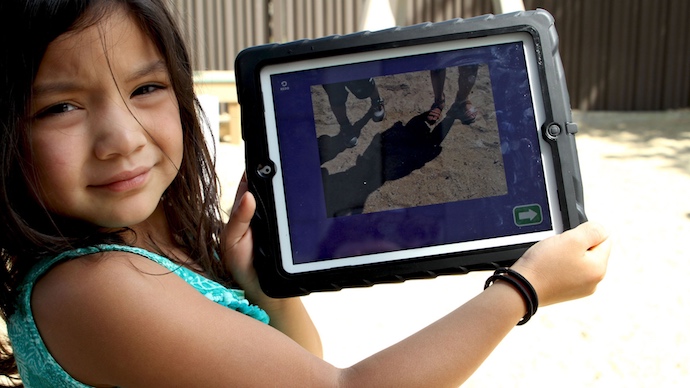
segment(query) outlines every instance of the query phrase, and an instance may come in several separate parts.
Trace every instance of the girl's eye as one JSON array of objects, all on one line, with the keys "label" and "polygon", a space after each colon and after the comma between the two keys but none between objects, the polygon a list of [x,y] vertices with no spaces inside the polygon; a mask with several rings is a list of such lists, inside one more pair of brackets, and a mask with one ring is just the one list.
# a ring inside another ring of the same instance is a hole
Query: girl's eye
[{"label": "girl's eye", "polygon": [[69,103],[61,103],[54,105],[40,111],[36,116],[37,118],[41,118],[53,115],[57,115],[69,112],[78,109],[77,107]]},{"label": "girl's eye", "polygon": [[135,96],[149,94],[154,92],[158,90],[161,90],[165,88],[164,86],[152,84],[148,84],[140,87],[135,90],[132,94],[133,98]]}]

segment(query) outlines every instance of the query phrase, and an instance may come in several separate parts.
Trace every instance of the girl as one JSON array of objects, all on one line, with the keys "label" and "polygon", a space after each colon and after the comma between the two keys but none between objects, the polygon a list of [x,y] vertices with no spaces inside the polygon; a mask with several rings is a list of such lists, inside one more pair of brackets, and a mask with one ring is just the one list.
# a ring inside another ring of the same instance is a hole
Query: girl
[{"label": "girl", "polygon": [[[1,68],[0,103],[2,140],[0,256],[3,291],[0,304],[11,342],[3,344],[0,367],[5,376],[19,377],[27,387],[197,386],[458,386],[472,373],[516,323],[534,313],[534,299],[523,299],[514,280],[498,280],[475,298],[421,332],[349,368],[340,370],[322,361],[318,335],[299,299],[273,300],[262,293],[251,265],[252,236],[248,225],[255,208],[254,198],[241,189],[227,225],[222,225],[213,166],[198,123],[189,57],[163,0],[5,0],[0,3]],[[527,278],[518,282],[526,289],[531,282],[542,306],[590,295],[605,273],[610,244],[601,226],[587,224],[533,246],[511,269]]]}]

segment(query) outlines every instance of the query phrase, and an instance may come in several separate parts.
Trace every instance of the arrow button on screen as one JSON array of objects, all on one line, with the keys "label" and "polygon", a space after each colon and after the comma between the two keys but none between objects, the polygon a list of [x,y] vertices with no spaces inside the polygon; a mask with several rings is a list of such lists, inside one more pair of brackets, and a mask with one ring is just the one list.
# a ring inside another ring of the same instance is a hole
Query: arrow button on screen
[{"label": "arrow button on screen", "polygon": [[536,225],[542,223],[543,219],[542,214],[542,207],[538,204],[531,204],[529,205],[523,205],[514,207],[513,211],[514,221],[517,226],[521,226]]}]

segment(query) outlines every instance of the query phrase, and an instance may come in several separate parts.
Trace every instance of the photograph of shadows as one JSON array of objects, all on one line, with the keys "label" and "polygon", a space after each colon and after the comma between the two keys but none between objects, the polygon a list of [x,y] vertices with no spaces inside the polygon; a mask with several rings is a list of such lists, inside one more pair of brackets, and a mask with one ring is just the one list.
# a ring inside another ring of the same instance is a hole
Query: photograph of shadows
[{"label": "photograph of shadows", "polygon": [[488,67],[482,64],[427,71],[420,71],[353,81],[346,83],[311,86],[311,94],[318,142],[327,217],[333,217],[445,203],[508,194]]}]

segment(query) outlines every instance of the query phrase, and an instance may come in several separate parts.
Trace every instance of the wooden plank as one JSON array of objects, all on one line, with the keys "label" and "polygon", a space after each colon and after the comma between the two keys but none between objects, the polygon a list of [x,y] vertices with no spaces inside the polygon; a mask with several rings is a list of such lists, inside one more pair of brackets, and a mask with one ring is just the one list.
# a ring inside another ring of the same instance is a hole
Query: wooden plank
[{"label": "wooden plank", "polygon": [[671,3],[667,9],[665,18],[668,32],[665,41],[665,52],[663,78],[663,85],[665,85],[662,97],[662,105],[665,109],[686,107],[690,105],[688,96],[690,95],[688,84],[690,76],[689,64],[690,40],[688,36],[690,32],[687,21],[687,17],[690,13],[690,7],[687,1],[680,1],[676,0]]},{"label": "wooden plank", "polygon": [[342,23],[343,27],[342,32],[350,31],[354,31],[359,29],[359,19],[356,15],[355,11],[355,7],[347,7],[343,7]]},{"label": "wooden plank", "polygon": [[607,17],[610,13],[610,1],[605,1],[587,0],[585,13],[595,27],[592,32],[592,38],[588,43],[592,44],[595,57],[591,57],[589,61],[592,71],[590,75],[590,83],[589,92],[587,96],[591,109],[600,110],[604,108],[607,89],[607,69],[610,63],[610,24]]},{"label": "wooden plank", "polygon": [[635,77],[636,82],[634,94],[634,101],[633,108],[636,110],[647,110],[651,109],[655,97],[653,94],[654,87],[653,83],[659,81],[655,76],[655,61],[651,59],[659,54],[659,27],[658,3],[644,2],[640,2],[640,18],[637,24],[639,31],[638,49],[635,61],[637,65]]},{"label": "wooden plank", "polygon": [[268,43],[269,39],[268,9],[268,5],[266,1],[256,1],[252,3],[253,5],[252,13],[253,11],[254,33],[253,38],[245,47]]},{"label": "wooden plank", "polygon": [[225,59],[225,67],[220,69],[234,69],[234,59],[236,55],[240,50],[235,39],[235,34],[234,30],[236,23],[235,21],[234,10],[231,5],[225,2],[222,12],[223,41],[225,44],[225,51],[224,55]]},{"label": "wooden plank", "polygon": [[581,102],[581,91],[582,89],[580,79],[580,65],[583,53],[581,42],[581,31],[583,27],[581,21],[580,2],[569,2],[564,3],[564,13],[568,15],[566,27],[567,32],[563,38],[564,43],[567,43],[571,48],[569,59],[565,68],[567,78],[576,81],[572,82],[573,86],[570,91],[571,103],[580,106]]},{"label": "wooden plank", "polygon": [[223,0],[216,0],[211,3],[211,13],[208,18],[209,22],[211,25],[211,35],[207,37],[207,45],[209,46],[212,57],[212,68],[225,68],[226,62],[224,55],[225,49],[227,45],[224,39],[223,28],[223,21],[221,17],[225,1]]},{"label": "wooden plank", "polygon": [[611,60],[608,67],[607,72],[608,85],[605,96],[604,104],[607,109],[625,106],[626,100],[629,94],[627,90],[629,85],[626,79],[629,75],[630,61],[628,32],[625,27],[630,23],[630,8],[625,4],[625,0],[612,0],[613,4],[611,9],[616,9],[609,18],[610,22],[610,42],[607,48],[611,51]]},{"label": "wooden plank", "polygon": [[681,108],[686,108],[690,107],[690,66],[687,64],[690,63],[690,24],[687,23],[687,17],[690,13],[690,4],[684,0],[678,0],[677,3],[682,4],[681,10],[685,13],[679,13],[678,17],[681,21],[682,30],[678,32],[684,37],[679,44],[679,52],[682,53],[679,57],[678,61],[678,65],[681,70],[678,79],[674,80],[679,86],[678,94],[680,101],[676,107]]},{"label": "wooden plank", "polygon": [[313,2],[313,20],[314,32],[312,36],[313,38],[322,37],[328,35],[326,25],[324,5],[323,1],[317,0]]},{"label": "wooden plank", "polygon": [[305,24],[306,26],[307,21],[305,18],[306,13],[304,1],[302,0],[295,0],[294,5],[294,28],[292,32],[293,35],[289,37],[289,40],[293,40],[302,39],[306,37]]},{"label": "wooden plank", "polygon": [[[297,6],[295,2],[300,0],[280,0],[276,1],[273,1],[274,7],[274,12],[273,16],[281,23],[279,28],[274,29],[274,35],[270,40],[273,42],[281,43],[294,40],[296,35],[296,25],[297,21],[295,16]],[[275,4],[279,4],[279,7],[276,7]],[[279,31],[276,35],[276,30]]]},{"label": "wooden plank", "polygon": [[324,19],[326,22],[326,26],[325,35],[331,35],[336,34],[342,31],[341,21],[336,17],[338,13],[336,10],[342,10],[342,5],[341,0],[335,0],[326,3],[324,11],[325,12]]}]

